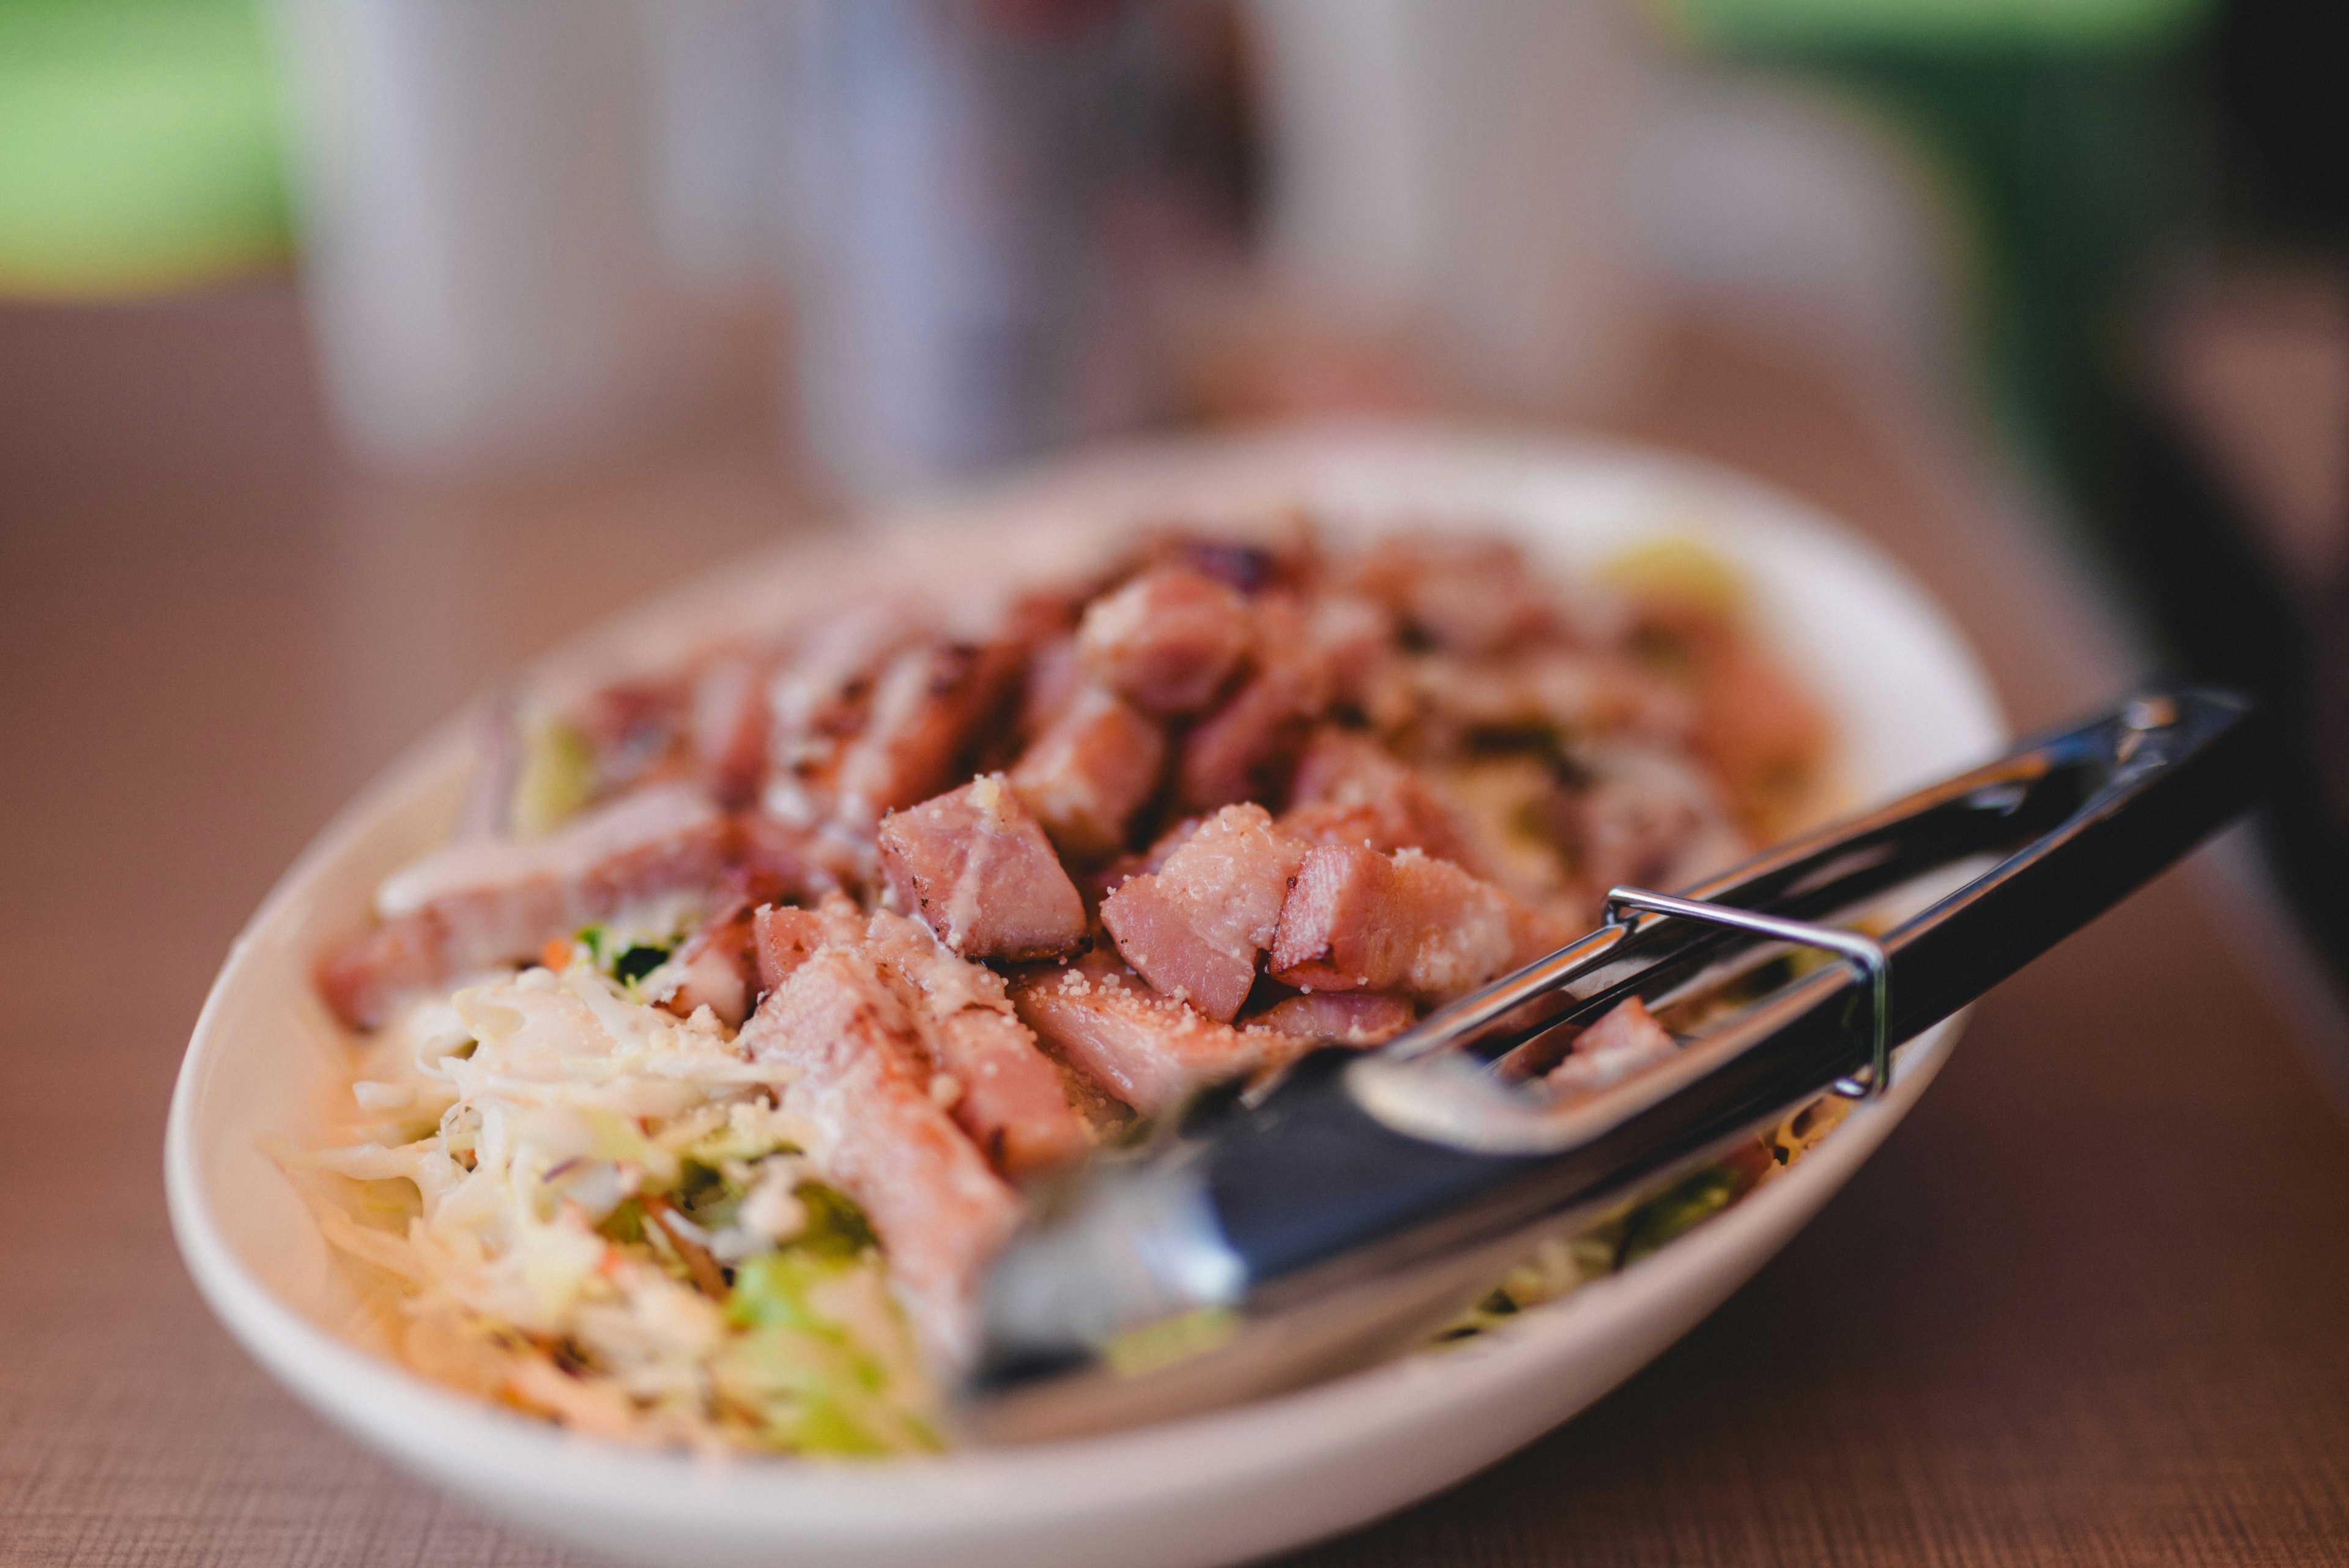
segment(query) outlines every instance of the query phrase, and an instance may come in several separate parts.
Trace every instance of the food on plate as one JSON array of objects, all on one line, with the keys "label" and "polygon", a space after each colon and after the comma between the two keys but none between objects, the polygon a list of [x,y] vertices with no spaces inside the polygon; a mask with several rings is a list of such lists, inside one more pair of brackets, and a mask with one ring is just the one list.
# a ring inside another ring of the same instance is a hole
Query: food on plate
[{"label": "food on plate", "polygon": [[[987,597],[917,584],[583,692],[495,706],[459,835],[383,881],[371,923],[320,953],[317,989],[360,1053],[347,1137],[334,1148],[280,1153],[314,1196],[328,1240],[392,1282],[398,1352],[426,1375],[580,1430],[634,1441],[809,1454],[902,1453],[945,1440],[936,1389],[971,1352],[973,1293],[1039,1177],[1141,1132],[1206,1085],[1274,1074],[1316,1045],[1367,1047],[1588,929],[1613,882],[1678,886],[1728,865],[1814,805],[1827,743],[1819,712],[1754,635],[1724,568],[1690,546],[1647,551],[1596,581],[1557,584],[1505,539],[1430,531],[1346,548],[1287,526],[1153,535],[1112,566]],[[1824,1112],[1614,1223],[1610,1268],[1714,1210],[1805,1148]],[[1539,1065],[1560,1093],[1597,1090],[1671,1055],[1676,1024],[1628,1002]],[[1464,1333],[1586,1278],[1599,1241],[1532,1261],[1464,1321]]]}]

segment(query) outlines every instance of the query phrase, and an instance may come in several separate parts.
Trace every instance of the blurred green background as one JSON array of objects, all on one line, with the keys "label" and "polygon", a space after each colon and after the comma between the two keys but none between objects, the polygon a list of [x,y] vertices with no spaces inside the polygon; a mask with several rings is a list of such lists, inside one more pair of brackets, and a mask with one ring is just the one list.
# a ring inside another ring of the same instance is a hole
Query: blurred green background
[{"label": "blurred green background", "polygon": [[260,7],[250,0],[0,0],[0,295],[38,298],[110,297],[204,285],[282,265],[291,243],[273,78]]},{"label": "blurred green background", "polygon": [[1893,128],[1933,171],[1971,253],[1959,258],[1969,285],[1961,335],[2002,431],[2017,453],[2076,504],[2087,504],[2113,458],[2112,382],[2120,378],[2133,308],[2209,207],[2215,176],[2205,46],[2215,20],[2216,0],[1658,0],[1665,16],[1699,53],[1816,88],[1860,107]]}]

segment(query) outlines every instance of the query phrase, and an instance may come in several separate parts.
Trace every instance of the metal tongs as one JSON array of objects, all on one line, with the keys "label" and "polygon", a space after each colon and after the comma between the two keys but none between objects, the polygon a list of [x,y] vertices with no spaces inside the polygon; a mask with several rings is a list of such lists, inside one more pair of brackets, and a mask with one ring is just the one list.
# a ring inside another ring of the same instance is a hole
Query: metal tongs
[{"label": "metal tongs", "polygon": [[[1544,1236],[1568,1233],[1676,1179],[1825,1093],[1877,1097],[1892,1086],[1901,1044],[1946,1018],[2130,892],[2249,806],[2262,772],[2259,727],[2241,700],[2190,687],[2149,691],[2083,725],[2035,740],[2006,757],[1772,851],[1677,897],[1621,886],[1608,894],[1606,923],[1589,936],[1437,1012],[1374,1054],[1328,1047],[1307,1055],[1268,1091],[1206,1096],[1174,1128],[1142,1149],[1096,1159],[1051,1193],[994,1266],[982,1295],[979,1355],[966,1386],[968,1424],[982,1440],[1014,1441],[1107,1429],[1261,1396],[1347,1369],[1414,1343],[1476,1296]],[[1633,996],[1664,1009],[1805,949],[1830,960],[1697,1027],[1663,1063],[1599,1090],[1569,1096],[1547,1089],[1539,1070],[1572,1033]],[[1873,938],[1850,921],[1912,910]]]}]

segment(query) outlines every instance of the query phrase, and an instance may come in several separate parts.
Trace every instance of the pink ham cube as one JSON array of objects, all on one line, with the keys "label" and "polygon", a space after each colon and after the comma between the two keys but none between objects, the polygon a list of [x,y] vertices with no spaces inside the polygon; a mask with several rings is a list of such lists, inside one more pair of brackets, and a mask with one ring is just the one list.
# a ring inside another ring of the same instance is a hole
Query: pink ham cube
[{"label": "pink ham cube", "polygon": [[1166,714],[1195,712],[1211,703],[1255,641],[1255,620],[1247,600],[1218,580],[1182,566],[1163,566],[1143,574],[1089,606],[1079,628],[1079,652],[1092,677],[1149,711]]},{"label": "pink ham cube", "polygon": [[1089,688],[1076,694],[1018,761],[1009,775],[1011,786],[1060,850],[1077,858],[1096,859],[1114,854],[1124,846],[1127,823],[1156,790],[1167,751],[1164,734],[1158,723],[1104,689]]},{"label": "pink ham cube", "polygon": [[1125,960],[1157,990],[1191,1004],[1208,1018],[1226,1022],[1237,1013],[1256,979],[1258,958],[1273,942],[1292,879],[1305,857],[1306,845],[1277,827],[1262,807],[1252,804],[1227,807],[1208,819],[1169,855],[1160,871],[1132,877],[1107,896],[1101,908],[1102,919]]},{"label": "pink ham cube", "polygon": [[1453,864],[1409,848],[1386,857],[1355,844],[1316,846],[1306,856],[1281,918],[1272,952],[1272,970],[1283,982],[1313,992],[1357,990],[1400,992],[1427,1002],[1454,998],[1506,971],[1520,960],[1521,944],[1537,938],[1514,899]]},{"label": "pink ham cube", "polygon": [[1036,968],[1015,981],[1010,992],[1019,1015],[1045,1045],[1096,1088],[1145,1116],[1156,1116],[1178,1105],[1197,1087],[1251,1073],[1290,1043],[1270,1029],[1237,1029],[1155,990],[1111,955],[1096,952],[1066,966]]},{"label": "pink ham cube", "polygon": [[890,883],[906,913],[916,913],[957,957],[1018,961],[1050,957],[1076,949],[1087,932],[1082,901],[1041,827],[1000,774],[992,774],[884,818],[878,829],[879,850]]},{"label": "pink ham cube", "polygon": [[1407,997],[1385,992],[1326,992],[1287,998],[1246,1021],[1308,1044],[1330,1044],[1361,1047],[1382,1044],[1416,1023],[1418,1010]]}]

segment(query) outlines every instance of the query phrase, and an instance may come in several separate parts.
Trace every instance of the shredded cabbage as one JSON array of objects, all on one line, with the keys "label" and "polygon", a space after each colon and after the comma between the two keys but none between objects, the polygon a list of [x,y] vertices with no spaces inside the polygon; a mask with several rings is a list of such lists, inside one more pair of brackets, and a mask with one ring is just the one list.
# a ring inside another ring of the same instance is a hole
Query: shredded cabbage
[{"label": "shredded cabbage", "polygon": [[577,943],[564,970],[528,969],[419,1006],[376,1039],[354,1093],[357,1136],[346,1146],[282,1158],[341,1180],[321,1227],[336,1248],[388,1276],[401,1297],[402,1354],[426,1374],[587,1432],[639,1442],[823,1455],[880,1455],[939,1447],[936,1397],[861,1210],[818,1179],[771,1089],[776,1070],[750,1063],[707,1010],[687,1020],[646,1004],[609,971],[611,942]]}]

